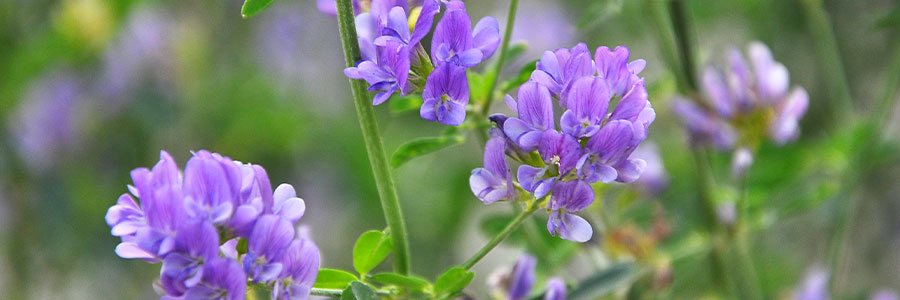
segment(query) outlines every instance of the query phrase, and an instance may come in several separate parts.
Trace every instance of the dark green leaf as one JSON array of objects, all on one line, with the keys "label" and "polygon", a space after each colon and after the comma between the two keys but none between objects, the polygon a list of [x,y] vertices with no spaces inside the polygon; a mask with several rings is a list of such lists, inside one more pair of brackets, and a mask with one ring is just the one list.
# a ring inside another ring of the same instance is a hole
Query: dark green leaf
[{"label": "dark green leaf", "polygon": [[342,289],[348,286],[350,282],[358,280],[356,276],[348,272],[341,270],[324,268],[319,270],[314,286],[315,288],[336,289]]},{"label": "dark green leaf", "polygon": [[248,18],[260,12],[270,5],[274,0],[245,0],[241,10],[241,14],[243,18]]},{"label": "dark green leaf", "polygon": [[392,252],[392,241],[389,235],[377,230],[371,230],[362,234],[357,241],[353,249],[353,264],[356,271],[362,276],[372,270],[386,258]]},{"label": "dark green leaf", "polygon": [[420,156],[451,146],[465,142],[464,136],[460,135],[452,136],[432,137],[416,139],[400,146],[393,154],[391,160],[391,167],[396,168],[416,157]]},{"label": "dark green leaf", "polygon": [[385,284],[393,285],[407,288],[414,291],[424,291],[430,286],[429,282],[423,279],[417,277],[409,276],[393,273],[379,273],[370,277],[373,281]]},{"label": "dark green leaf", "polygon": [[571,300],[592,299],[598,299],[614,291],[618,288],[632,280],[637,273],[637,267],[630,263],[625,263],[621,264],[617,264],[596,273],[581,281],[575,289],[571,292],[567,298]]},{"label": "dark green leaf", "polygon": [[515,88],[528,81],[532,73],[536,68],[536,64],[537,60],[528,63],[524,65],[517,75],[507,80],[502,83],[500,89],[502,93],[506,93]]},{"label": "dark green leaf", "polygon": [[350,282],[350,286],[343,290],[340,300],[377,300],[378,298],[376,291],[371,287],[362,282],[356,281]]},{"label": "dark green leaf", "polygon": [[434,295],[451,294],[459,291],[466,287],[470,283],[474,277],[474,273],[466,270],[461,267],[452,267],[437,278],[434,285]]},{"label": "dark green leaf", "polygon": [[398,114],[407,113],[413,111],[418,111],[420,108],[423,102],[422,98],[420,94],[409,94],[411,95],[404,96],[394,95],[389,101],[390,112]]}]

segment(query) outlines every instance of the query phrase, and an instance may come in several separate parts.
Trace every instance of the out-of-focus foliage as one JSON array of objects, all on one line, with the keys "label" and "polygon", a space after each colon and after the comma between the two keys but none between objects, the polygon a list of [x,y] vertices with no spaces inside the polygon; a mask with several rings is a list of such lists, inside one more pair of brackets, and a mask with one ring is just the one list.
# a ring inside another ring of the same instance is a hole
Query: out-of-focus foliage
[{"label": "out-of-focus foliage", "polygon": [[[149,284],[159,273],[148,263],[119,259],[112,253],[117,241],[102,220],[107,208],[127,189],[129,170],[154,163],[160,149],[166,149],[183,163],[191,150],[207,149],[265,166],[272,181],[292,183],[308,206],[304,220],[322,252],[322,267],[358,271],[360,276],[333,270],[320,271],[317,286],[350,289],[357,299],[369,299],[372,282],[451,295],[471,281],[463,293],[482,299],[490,296],[489,275],[496,268],[513,264],[524,249],[537,258],[539,279],[562,273],[569,283],[600,283],[574,289],[573,296],[693,299],[712,296],[717,275],[710,272],[708,237],[703,229],[709,220],[698,203],[694,163],[684,133],[668,104],[678,85],[663,62],[645,6],[653,1],[521,0],[510,57],[498,87],[506,94],[523,80],[543,51],[586,41],[589,47],[627,45],[634,56],[647,59],[647,88],[658,117],[648,138],[658,145],[669,181],[668,188],[658,194],[614,184],[604,188],[584,216],[598,226],[595,239],[581,246],[545,234],[546,217],[532,217],[471,272],[447,267],[460,264],[515,215],[506,204],[486,207],[471,194],[468,184],[470,170],[481,165],[481,142],[465,128],[447,133],[444,126],[421,120],[416,112],[422,99],[395,97],[376,109],[409,227],[414,277],[388,273],[391,259],[383,254],[384,240],[355,243],[362,232],[385,225],[344,75],[336,19],[318,12],[315,0],[290,0],[264,1],[198,1],[13,0],[0,2],[0,299],[157,299]],[[896,121],[886,128],[887,142],[867,151],[860,140],[874,129],[848,120],[836,121],[826,107],[828,91],[803,14],[802,1],[754,0],[691,0],[690,4],[701,63],[724,60],[723,49],[761,39],[790,71],[792,80],[810,91],[810,112],[803,121],[801,139],[785,148],[763,143],[744,183],[748,193],[725,189],[715,191],[724,198],[747,197],[752,253],[764,294],[776,299],[787,298],[811,265],[828,263],[829,240],[846,198],[857,197],[861,203],[851,229],[843,296],[860,300],[880,286],[900,290],[900,156]],[[853,98],[853,109],[867,113],[882,94],[888,59],[897,52],[898,5],[888,0],[823,1],[831,17]],[[503,21],[508,1],[467,1],[473,20],[489,14]],[[717,179],[728,182],[730,153],[715,153],[708,159]],[[469,75],[473,99],[484,99],[490,72]],[[846,184],[846,170],[859,170],[858,184]],[[632,282],[633,291],[616,290],[617,282]],[[491,111],[510,112],[499,99]],[[856,164],[852,154],[864,152],[864,164]],[[613,264],[610,260],[632,262],[626,265]],[[434,287],[421,278],[436,279]]]}]

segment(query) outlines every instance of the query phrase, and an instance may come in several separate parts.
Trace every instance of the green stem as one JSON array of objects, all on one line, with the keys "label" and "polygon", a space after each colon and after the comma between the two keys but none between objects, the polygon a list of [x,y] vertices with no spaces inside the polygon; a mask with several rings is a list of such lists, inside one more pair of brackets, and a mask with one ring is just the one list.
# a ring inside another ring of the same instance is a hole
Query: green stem
[{"label": "green stem", "polygon": [[852,110],[850,90],[844,70],[839,48],[833,30],[829,16],[822,4],[822,0],[801,0],[805,10],[806,20],[817,51],[819,62],[829,95],[831,110],[831,114],[834,119],[832,123],[837,124]]},{"label": "green stem", "polygon": [[[711,175],[706,150],[695,148],[693,152],[698,175],[697,186],[701,203],[704,207],[704,211],[712,245],[711,258],[714,275],[722,290],[736,293],[742,299],[762,299],[762,293],[756,281],[755,273],[744,243],[740,242],[741,237],[731,236],[718,220],[716,213],[716,203],[712,189],[716,183]],[[669,4],[672,25],[681,66],[686,86],[690,89],[681,91],[689,96],[697,92],[695,54],[695,42],[687,0],[671,0]]]},{"label": "green stem", "polygon": [[687,0],[673,0],[669,2],[670,8],[671,20],[675,37],[675,41],[678,47],[681,61],[682,72],[685,77],[684,79],[690,89],[695,91],[697,90],[696,77],[696,66],[694,60],[695,50],[694,45],[696,41],[694,37]]},{"label": "green stem", "polygon": [[[398,273],[408,275],[410,268],[409,247],[407,239],[407,234],[396,190],[379,131],[374,109],[367,96],[367,92],[363,81],[350,79],[350,84],[356,110],[358,116],[371,166],[387,224],[389,228],[394,247],[394,270]],[[336,0],[339,28],[345,58],[345,62],[348,67],[353,66],[361,57],[358,44],[352,5],[350,0]]]},{"label": "green stem", "polygon": [[668,69],[672,74],[675,79],[678,89],[682,91],[690,90],[689,84],[682,71],[683,69],[678,60],[675,42],[670,31],[669,20],[665,13],[660,1],[656,0],[645,0],[645,5],[649,22],[652,26],[661,50],[662,57]]},{"label": "green stem", "polygon": [[469,270],[505,239],[529,217],[537,210],[537,205],[531,205],[516,216],[502,231],[495,236],[484,246],[463,264],[462,267]]},{"label": "green stem", "polygon": [[507,52],[510,42],[510,40],[514,25],[515,17],[519,0],[510,0],[510,4],[507,16],[507,19],[505,31],[501,44],[498,60],[494,66],[493,75],[491,79],[491,84],[486,97],[481,113],[483,117],[486,117],[489,112],[490,107],[494,97],[494,93],[498,83],[501,72],[507,57]]},{"label": "green stem", "polygon": [[855,183],[859,183],[865,171],[859,168],[866,167],[864,160],[878,144],[882,136],[882,131],[886,126],[897,99],[898,85],[900,85],[900,53],[896,53],[896,49],[900,49],[900,42],[895,46],[895,53],[891,60],[884,84],[885,88],[873,112],[876,117],[869,119],[867,135],[863,137],[863,145],[860,150],[855,153],[851,160],[853,167],[846,171],[841,182],[844,182],[835,200],[847,199],[839,209],[845,213],[838,216],[832,238],[829,253],[832,274],[831,295],[838,296],[840,284],[843,280],[846,271],[847,257],[846,253],[850,245],[848,238],[862,198],[858,196],[854,196],[851,190]]}]

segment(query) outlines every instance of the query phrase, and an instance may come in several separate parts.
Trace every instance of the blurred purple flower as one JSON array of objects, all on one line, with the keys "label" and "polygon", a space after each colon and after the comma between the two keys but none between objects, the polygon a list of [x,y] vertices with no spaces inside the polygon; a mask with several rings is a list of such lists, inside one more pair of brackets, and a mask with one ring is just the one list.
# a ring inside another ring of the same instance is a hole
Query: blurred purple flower
[{"label": "blurred purple flower", "polygon": [[548,280],[546,286],[546,292],[543,300],[565,300],[566,296],[566,289],[565,282],[561,278],[557,277],[553,277]]},{"label": "blurred purple flower", "polygon": [[805,276],[802,283],[797,287],[793,294],[792,300],[826,300],[830,299],[828,292],[829,278],[830,276],[827,270],[819,268],[812,268]]},{"label": "blurred purple flower", "polygon": [[[158,84],[166,84],[171,83],[172,63],[172,44],[169,34],[173,29],[171,25],[173,22],[163,10],[152,6],[141,6],[128,15],[124,25],[112,43],[108,46],[103,55],[102,62],[102,78],[97,87],[100,91],[101,95],[112,101],[112,107],[103,106],[110,113],[115,113],[124,104],[132,99],[137,88],[149,81]],[[163,88],[162,90],[171,90],[171,88]]]},{"label": "blurred purple flower", "polygon": [[[721,150],[730,150],[737,146],[746,147],[754,147],[761,141],[755,140],[757,135],[767,135],[776,145],[783,145],[795,139],[799,134],[799,121],[807,111],[808,95],[802,87],[796,87],[789,91],[789,76],[786,67],[774,60],[768,47],[758,42],[752,42],[748,48],[751,70],[738,50],[732,48],[727,52],[729,65],[725,72],[710,66],[703,70],[701,82],[702,101],[696,104],[682,99],[674,101],[674,109],[686,125],[693,144],[711,143]],[[753,133],[759,128],[766,128],[765,132]],[[753,134],[736,135],[739,131]]]},{"label": "blurred purple flower", "polygon": [[39,172],[45,171],[53,165],[59,154],[72,148],[79,141],[81,133],[80,110],[86,101],[84,89],[76,74],[65,71],[53,71],[29,84],[28,88],[8,123],[9,130],[15,141],[15,147],[23,161],[33,170]]},{"label": "blurred purple flower", "polygon": [[869,299],[872,300],[900,300],[900,296],[898,296],[898,294],[892,290],[884,289],[883,289],[874,293]]},{"label": "blurred purple flower", "polygon": [[669,178],[664,166],[659,150],[656,144],[652,142],[645,142],[636,148],[632,155],[638,159],[644,160],[647,163],[640,177],[634,182],[638,187],[654,195],[661,193],[668,186]]},{"label": "blurred purple flower", "polygon": [[509,280],[507,290],[509,300],[518,300],[527,298],[530,294],[536,280],[535,268],[537,260],[529,254],[523,254],[513,268]]}]

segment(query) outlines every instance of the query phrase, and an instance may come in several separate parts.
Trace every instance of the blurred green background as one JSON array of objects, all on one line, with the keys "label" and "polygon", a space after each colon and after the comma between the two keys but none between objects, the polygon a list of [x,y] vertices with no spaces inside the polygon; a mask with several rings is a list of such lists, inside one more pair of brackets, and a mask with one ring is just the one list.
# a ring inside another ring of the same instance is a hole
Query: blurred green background
[{"label": "blurred green background", "polygon": [[[155,164],[160,150],[168,150],[183,167],[192,150],[206,149],[266,167],[273,183],[290,182],[307,204],[303,220],[322,252],[324,267],[349,269],[352,245],[359,233],[385,225],[344,75],[336,19],[319,12],[313,0],[280,0],[253,19],[240,18],[241,0],[198,1],[80,0],[7,0],[0,2],[0,256],[0,299],[156,299],[152,284],[159,266],[117,257],[113,251],[117,242],[102,218],[120,194],[125,193],[131,169]],[[810,111],[802,122],[803,133],[799,141],[784,148],[764,145],[747,180],[753,223],[752,253],[763,290],[772,298],[788,297],[809,269],[828,265],[828,248],[843,201],[855,197],[862,203],[851,225],[846,274],[841,275],[840,299],[862,299],[878,287],[900,289],[900,152],[896,151],[897,121],[884,130],[887,142],[859,165],[849,159],[862,129],[850,120],[835,118],[829,108],[827,74],[805,17],[803,0],[690,0],[701,63],[718,62],[727,46],[745,47],[752,40],[764,41],[791,72],[792,85],[802,85],[810,92]],[[522,0],[513,37],[529,45],[518,66],[539,58],[541,52],[585,41],[592,50],[601,45],[628,45],[634,58],[646,58],[650,97],[659,117],[649,133],[661,152],[670,185],[661,193],[634,192],[621,186],[610,187],[618,202],[608,199],[591,209],[598,215],[614,215],[613,229],[633,224],[649,229],[660,210],[673,233],[658,243],[652,264],[672,265],[673,283],[660,288],[659,297],[681,299],[709,297],[713,279],[701,246],[695,246],[703,227],[694,187],[694,171],[684,132],[667,104],[676,89],[673,76],[665,69],[644,0]],[[477,138],[470,134],[466,143],[415,159],[394,171],[409,230],[414,273],[431,279],[449,266],[460,263],[485,242],[486,220],[509,213],[509,205],[484,205],[472,195],[467,184],[470,171],[482,164]],[[885,88],[889,58],[898,51],[899,1],[877,0],[823,1],[831,16],[855,111],[868,112]],[[576,253],[574,245],[548,238],[549,256],[541,256],[542,262],[565,261],[564,265],[541,264],[542,276],[561,273],[572,282],[591,273],[592,249],[609,249],[609,239],[597,238]],[[415,112],[395,112],[386,105],[376,108],[388,152],[412,138],[438,135],[444,126],[421,120]],[[488,276],[496,267],[512,265],[522,251],[514,238],[477,266],[475,280],[468,290],[476,299],[489,298]],[[508,1],[467,1],[473,19],[488,15],[504,19]],[[846,194],[839,191],[845,170],[862,169],[861,179]],[[727,169],[728,153],[712,157],[717,169]],[[492,111],[509,113],[500,103]]]}]

